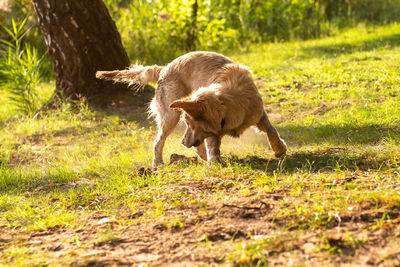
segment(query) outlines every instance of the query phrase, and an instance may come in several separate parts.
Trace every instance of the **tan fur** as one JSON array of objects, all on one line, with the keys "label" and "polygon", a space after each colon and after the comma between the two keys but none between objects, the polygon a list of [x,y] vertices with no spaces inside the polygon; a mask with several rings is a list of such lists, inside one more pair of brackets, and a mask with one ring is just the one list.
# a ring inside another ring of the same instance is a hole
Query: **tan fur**
[{"label": "tan fur", "polygon": [[145,67],[140,65],[132,65],[129,69],[125,70],[105,71],[96,71],[96,78],[106,80],[111,80],[117,82],[121,82],[136,86],[136,90],[141,88],[149,83],[154,83],[158,81],[160,72],[164,68],[159,66],[153,65],[155,66],[149,66]]},{"label": "tan fur", "polygon": [[272,148],[277,157],[286,153],[286,145],[270,122],[264,109],[262,99],[251,77],[250,72],[247,67],[236,64],[225,56],[211,52],[192,52],[179,57],[164,67],[156,66],[145,67],[141,66],[134,66],[127,70],[106,72],[101,70],[95,74],[97,78],[129,83],[142,86],[150,82],[157,82],[154,98],[150,106],[151,112],[155,117],[158,127],[158,134],[154,142],[153,159],[153,169],[157,168],[162,162],[162,151],[166,139],[178,123],[182,112],[187,128],[182,141],[186,147],[195,147],[196,152],[202,160],[215,161],[220,161],[220,150],[221,138],[225,135],[237,137],[243,133],[249,126],[256,126],[259,130],[267,133]]}]

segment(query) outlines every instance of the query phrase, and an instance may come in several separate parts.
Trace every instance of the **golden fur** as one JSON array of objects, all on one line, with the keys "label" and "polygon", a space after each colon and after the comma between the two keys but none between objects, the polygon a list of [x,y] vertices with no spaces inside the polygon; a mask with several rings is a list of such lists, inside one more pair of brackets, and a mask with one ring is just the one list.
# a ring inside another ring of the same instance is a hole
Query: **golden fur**
[{"label": "golden fur", "polygon": [[220,161],[220,150],[221,138],[225,135],[239,137],[249,126],[255,126],[261,131],[266,133],[276,156],[286,154],[286,145],[270,122],[264,109],[262,99],[251,77],[250,72],[247,67],[235,63],[230,59],[220,54],[209,52],[191,52],[175,59],[165,67],[155,66],[145,67],[136,65],[127,70],[106,72],[101,70],[95,74],[97,78],[129,83],[143,86],[150,82],[157,82],[154,98],[150,106],[151,112],[155,116],[158,127],[158,135],[154,142],[153,159],[153,169],[157,168],[162,162],[162,151],[166,139],[178,123],[182,112],[187,128],[181,143],[187,147],[194,147],[199,157],[207,161]]}]

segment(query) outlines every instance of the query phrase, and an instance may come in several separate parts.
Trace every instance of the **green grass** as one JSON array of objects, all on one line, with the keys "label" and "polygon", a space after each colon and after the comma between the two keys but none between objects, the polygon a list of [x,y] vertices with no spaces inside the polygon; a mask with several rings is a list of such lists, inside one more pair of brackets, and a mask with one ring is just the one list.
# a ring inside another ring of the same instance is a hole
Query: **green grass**
[{"label": "green grass", "polygon": [[[201,163],[184,163],[166,166],[154,174],[142,170],[151,166],[153,140],[156,134],[154,125],[147,121],[144,106],[137,109],[116,106],[105,110],[94,110],[81,103],[65,103],[55,110],[43,111],[33,118],[21,116],[6,100],[8,95],[0,91],[0,132],[0,232],[0,265],[57,265],[60,260],[65,264],[90,264],[85,253],[124,241],[136,245],[131,236],[140,236],[147,226],[165,230],[155,233],[162,240],[163,234],[179,241],[172,251],[179,252],[180,246],[189,246],[193,252],[192,264],[230,263],[245,266],[279,263],[301,265],[320,264],[335,265],[356,262],[369,250],[384,249],[390,254],[379,254],[375,260],[396,264],[395,244],[399,242],[400,196],[399,192],[400,134],[400,33],[400,24],[374,28],[361,26],[334,37],[319,40],[252,46],[246,52],[229,54],[236,61],[250,66],[272,121],[288,144],[290,153],[283,159],[275,159],[268,147],[266,137],[249,131],[239,139],[224,138],[222,147],[224,166]],[[167,163],[171,152],[193,156],[193,150],[183,150],[179,141],[183,131],[179,130],[167,140],[164,159]],[[50,248],[51,239],[33,243],[29,237],[45,232],[64,243],[59,255]],[[41,88],[42,103],[51,96],[51,84]],[[97,226],[97,221],[104,217],[111,218],[112,223]],[[100,258],[109,263],[110,249]],[[141,259],[151,265],[157,263],[151,257]],[[193,228],[193,240],[183,234]],[[148,98],[148,91],[141,95]]]}]

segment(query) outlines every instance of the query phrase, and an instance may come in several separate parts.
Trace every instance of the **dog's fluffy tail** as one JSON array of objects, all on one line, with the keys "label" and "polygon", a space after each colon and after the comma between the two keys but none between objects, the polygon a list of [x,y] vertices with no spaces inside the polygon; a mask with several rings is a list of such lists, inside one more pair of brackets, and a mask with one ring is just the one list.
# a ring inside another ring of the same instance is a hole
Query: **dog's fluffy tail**
[{"label": "dog's fluffy tail", "polygon": [[129,85],[133,85],[137,90],[152,82],[154,83],[158,81],[160,73],[163,68],[162,66],[156,66],[158,65],[151,66],[147,66],[135,65],[125,70],[103,71],[96,71],[96,78],[106,80],[110,80],[116,82],[128,83]]}]

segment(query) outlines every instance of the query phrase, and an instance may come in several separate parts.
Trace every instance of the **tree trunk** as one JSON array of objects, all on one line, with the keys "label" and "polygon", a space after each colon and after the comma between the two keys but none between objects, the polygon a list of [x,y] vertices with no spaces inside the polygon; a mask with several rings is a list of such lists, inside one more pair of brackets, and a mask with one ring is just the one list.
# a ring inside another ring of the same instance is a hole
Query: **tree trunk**
[{"label": "tree trunk", "polygon": [[122,44],[121,39],[114,22],[111,18],[105,5],[102,0],[33,0],[35,9],[38,16],[40,28],[43,32],[53,66],[56,76],[56,95],[74,99],[83,97],[90,98],[93,96],[121,89],[121,87],[95,79],[95,72],[99,70],[106,70],[123,69],[129,66],[129,59]]},{"label": "tree trunk", "polygon": [[198,7],[198,2],[199,1],[195,0],[191,7],[191,14],[188,31],[187,34],[186,44],[185,49],[188,51],[192,51],[196,50],[196,42],[198,37],[197,34],[197,27]]}]

